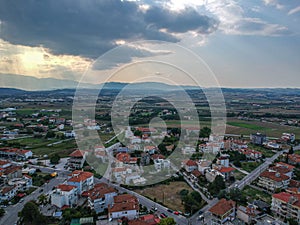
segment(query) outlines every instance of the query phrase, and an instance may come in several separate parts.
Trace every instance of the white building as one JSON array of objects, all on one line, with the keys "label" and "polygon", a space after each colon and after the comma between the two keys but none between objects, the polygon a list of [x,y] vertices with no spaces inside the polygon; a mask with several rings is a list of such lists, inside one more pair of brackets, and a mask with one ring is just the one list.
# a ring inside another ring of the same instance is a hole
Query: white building
[{"label": "white building", "polygon": [[57,206],[58,208],[62,208],[65,206],[72,207],[77,203],[78,199],[77,190],[76,186],[64,184],[60,184],[62,185],[58,185],[54,191],[50,194],[51,198],[51,204]]},{"label": "white building", "polygon": [[76,170],[72,172],[71,177],[67,180],[67,184],[70,185],[75,186],[77,189],[78,194],[82,194],[84,191],[88,191],[92,189],[94,186],[94,174],[90,172],[88,172]]},{"label": "white building", "polygon": [[188,146],[186,146],[182,148],[182,154],[192,154],[196,152],[196,149],[194,147]]},{"label": "white building", "polygon": [[113,204],[113,197],[116,196],[117,196],[117,190],[112,187],[111,187],[104,183],[98,183],[100,184],[95,184],[94,188],[82,194],[82,196],[87,196],[88,198],[88,204],[90,208],[95,210],[97,214],[98,213],[103,212],[109,205]]},{"label": "white building", "polygon": [[154,166],[157,171],[161,171],[162,169],[166,169],[170,168],[170,161],[167,159],[158,159],[160,158],[154,160]]},{"label": "white building", "polygon": [[108,208],[108,214],[109,218],[116,219],[124,217],[126,217],[129,219],[133,219],[139,216],[139,203],[138,199],[134,196],[129,194],[122,194],[124,195],[115,196],[114,199],[114,204],[110,205]]}]

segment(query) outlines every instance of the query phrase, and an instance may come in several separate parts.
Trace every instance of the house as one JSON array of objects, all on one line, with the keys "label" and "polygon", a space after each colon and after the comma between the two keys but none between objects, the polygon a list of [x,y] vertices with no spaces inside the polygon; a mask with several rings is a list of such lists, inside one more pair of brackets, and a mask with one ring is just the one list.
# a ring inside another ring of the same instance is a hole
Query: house
[{"label": "house", "polygon": [[258,145],[263,145],[263,142],[264,144],[267,140],[267,139],[266,135],[259,133],[254,133],[256,134],[251,134],[250,137],[252,143]]},{"label": "house", "polygon": [[212,221],[211,219],[212,225],[214,225],[224,224],[228,221],[231,221],[235,219],[236,209],[236,204],[235,202],[231,200],[227,200],[223,198],[219,200],[219,202],[209,209],[209,211],[212,215]]},{"label": "house", "polygon": [[9,180],[8,183],[10,186],[14,186],[17,187],[18,191],[22,191],[21,192],[28,190],[31,186],[32,188],[32,177],[29,177],[31,176],[25,174],[22,178],[14,178]]},{"label": "house", "polygon": [[124,175],[132,173],[132,169],[128,167],[114,167],[116,168],[112,168],[112,180],[116,181],[117,183],[121,183],[123,178],[123,174]]},{"label": "house", "polygon": [[122,177],[122,181],[126,184],[128,185],[129,184],[133,183],[134,185],[138,185],[145,184],[146,181],[145,178],[141,177],[137,172],[133,172],[133,173],[122,174],[121,177]]},{"label": "house", "polygon": [[199,177],[202,176],[201,172],[200,171],[196,169],[197,170],[193,170],[191,173],[191,177],[193,181],[194,180],[196,182],[197,182]]},{"label": "house", "polygon": [[16,196],[18,190],[16,186],[8,186],[7,185],[3,186],[0,190],[0,202],[12,200],[11,199]]},{"label": "house", "polygon": [[157,150],[156,146],[152,146],[146,145],[148,146],[144,146],[144,152],[147,152],[152,155],[153,153],[154,155],[156,150]]},{"label": "house", "polygon": [[251,204],[250,203],[247,207],[243,206],[238,206],[237,211],[237,218],[248,224],[252,224],[251,223],[255,217],[261,213],[259,210],[257,210],[255,206]]},{"label": "house", "polygon": [[227,167],[221,166],[222,167],[218,167],[216,170],[223,176],[225,180],[229,180],[231,176],[232,178],[234,175],[233,176],[233,172],[235,169],[231,167]]},{"label": "house", "polygon": [[146,153],[142,152],[144,153],[141,153],[141,158],[140,162],[142,166],[145,166],[150,164],[150,158],[151,160],[150,154]]},{"label": "house", "polygon": [[296,154],[289,154],[288,157],[288,163],[294,165],[300,165],[300,155]]},{"label": "house", "polygon": [[198,165],[197,165],[196,161],[192,160],[188,160],[184,163],[184,167],[187,172],[191,172],[197,169],[198,169]]},{"label": "house", "polygon": [[288,187],[290,179],[290,177],[283,174],[281,174],[277,172],[264,171],[264,172],[260,174],[259,179],[257,185],[266,189],[270,191],[274,191],[282,189]]},{"label": "house", "polygon": [[138,217],[139,215],[139,203],[138,199],[134,196],[129,194],[121,194],[123,195],[114,196],[114,203],[108,207],[108,214],[109,218],[116,219],[120,218],[125,217],[129,219],[133,219]]},{"label": "house", "polygon": [[53,205],[54,205],[59,208],[72,207],[76,205],[78,200],[77,190],[76,186],[65,184],[60,184],[54,189],[50,195],[51,203]]},{"label": "house", "polygon": [[76,150],[74,151],[69,155],[70,157],[68,160],[68,165],[72,170],[81,169],[83,166],[86,159],[86,157],[87,153],[84,151],[80,150]]},{"label": "house", "polygon": [[133,144],[139,144],[143,141],[142,140],[140,137],[136,136],[133,136],[131,137],[130,138],[130,143]]},{"label": "house", "polygon": [[246,159],[251,160],[257,160],[262,158],[262,153],[258,151],[252,149],[244,148],[246,149],[241,149],[240,152],[246,156]]},{"label": "house", "polygon": [[7,180],[8,180],[16,178],[21,178],[22,176],[22,168],[21,166],[11,165],[7,167],[3,169],[2,168],[1,174],[2,172],[2,177],[6,179]]},{"label": "house", "polygon": [[207,169],[208,170],[209,170],[212,163],[212,161],[208,160],[200,160],[197,162],[198,168],[198,169],[202,175],[204,175]]},{"label": "house", "polygon": [[218,171],[214,169],[210,169],[206,171],[205,176],[208,182],[209,181],[210,183],[213,182],[218,175],[222,176],[224,179],[224,175],[222,174]]},{"label": "house", "polygon": [[71,131],[66,131],[64,132],[64,136],[67,138],[72,138],[76,137],[76,134],[74,130],[69,130]]},{"label": "house", "polygon": [[288,164],[280,162],[281,163],[277,163],[276,165],[269,168],[268,171],[275,172],[279,172],[277,173],[283,174],[290,177],[291,179],[293,175],[293,172],[294,166],[292,166]]},{"label": "house", "polygon": [[87,197],[88,199],[88,204],[90,208],[95,210],[97,214],[98,213],[103,212],[109,205],[113,204],[113,197],[116,196],[117,196],[117,190],[112,187],[111,187],[104,183],[97,183],[99,184],[95,184],[94,188],[88,191],[83,192],[82,196]]},{"label": "house", "polygon": [[128,225],[155,225],[159,224],[160,220],[160,219],[157,215],[151,214],[148,215],[140,216],[140,218],[132,220],[128,222]]},{"label": "house", "polygon": [[25,160],[32,157],[33,155],[33,153],[29,150],[25,150],[16,148],[12,148],[4,147],[2,148],[0,148],[0,157],[3,158],[15,160]]},{"label": "house", "polygon": [[275,215],[283,219],[288,218],[292,218],[300,224],[300,194],[293,194],[285,192],[281,192],[272,195],[272,204],[271,209],[274,214]]},{"label": "house", "polygon": [[147,222],[148,225],[155,225],[159,224],[160,220],[161,219],[157,216],[152,214],[148,214],[150,215],[145,215],[140,217],[140,220],[143,221]]},{"label": "house", "polygon": [[225,167],[229,167],[229,155],[221,155],[218,159],[217,157],[217,162],[215,162],[219,165],[221,165]]},{"label": "house", "polygon": [[289,133],[283,133],[281,137],[281,139],[287,142],[294,142],[295,140],[295,134]]},{"label": "house", "polygon": [[121,162],[125,164],[137,164],[137,157],[132,157],[127,153],[119,153],[116,155],[116,159]]},{"label": "house", "polygon": [[152,162],[154,162],[154,166],[157,171],[161,171],[163,169],[169,169],[170,167],[170,160],[166,159],[156,159]]},{"label": "house", "polygon": [[97,159],[101,159],[102,163],[106,163],[108,161],[108,157],[105,149],[101,149],[97,150],[95,148],[94,154]]},{"label": "house", "polygon": [[117,153],[129,153],[130,151],[128,147],[118,147],[116,150]]},{"label": "house", "polygon": [[186,146],[182,148],[182,154],[185,154],[183,155],[188,154],[192,154],[196,152],[196,149],[194,147],[188,146]]},{"label": "house", "polygon": [[67,184],[70,185],[75,186],[77,189],[78,194],[80,194],[80,195],[85,191],[87,191],[93,188],[94,186],[94,173],[76,170],[75,171],[74,170],[70,176],[69,174],[70,178],[67,180]]}]

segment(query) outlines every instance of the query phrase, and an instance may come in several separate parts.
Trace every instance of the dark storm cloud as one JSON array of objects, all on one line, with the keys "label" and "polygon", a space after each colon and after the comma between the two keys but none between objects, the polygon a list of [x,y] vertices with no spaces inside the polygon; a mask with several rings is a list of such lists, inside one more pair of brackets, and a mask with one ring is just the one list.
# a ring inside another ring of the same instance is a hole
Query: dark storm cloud
[{"label": "dark storm cloud", "polygon": [[174,13],[165,9],[161,9],[157,7],[152,7],[146,12],[140,11],[137,3],[117,0],[74,0],[46,1],[30,0],[26,1],[20,0],[11,0],[7,1],[0,1],[1,38],[14,44],[19,44],[33,46],[38,46],[42,45],[51,49],[54,54],[68,54],[81,55],[94,58],[115,46],[114,41],[119,39],[130,40],[154,39],[175,42],[179,40],[171,34],[159,31],[160,28],[164,28],[171,32],[182,33],[191,30],[195,30],[202,33],[212,32],[217,25],[216,21],[208,17],[200,15],[195,11],[191,9],[186,10],[180,13]]},{"label": "dark storm cloud", "polygon": [[155,7],[151,7],[146,13],[145,17],[145,21],[152,24],[159,29],[164,28],[171,32],[179,33],[183,33],[192,30],[197,31],[201,33],[209,33],[215,30],[218,25],[217,21],[207,16],[201,15],[192,8],[188,8],[182,11],[171,11],[163,8]]}]

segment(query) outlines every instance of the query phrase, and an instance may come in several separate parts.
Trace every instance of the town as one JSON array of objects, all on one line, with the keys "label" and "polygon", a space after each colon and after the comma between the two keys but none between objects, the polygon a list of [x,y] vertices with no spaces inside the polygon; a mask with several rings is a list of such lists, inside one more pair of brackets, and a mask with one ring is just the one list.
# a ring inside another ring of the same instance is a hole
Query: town
[{"label": "town", "polygon": [[[158,99],[147,99],[139,104],[134,111],[131,124],[121,134],[115,135],[110,124],[108,107],[111,103],[111,96],[100,99],[95,120],[83,117],[77,134],[73,128],[70,106],[72,102],[72,94],[67,95],[53,92],[49,98],[49,93],[43,93],[28,95],[23,94],[12,97],[3,96],[1,100],[3,107],[0,114],[1,120],[1,145],[0,149],[1,183],[0,201],[1,207],[1,224],[20,224],[32,221],[49,224],[118,224],[139,225],[172,224],[300,224],[300,198],[300,151],[297,126],[288,122],[297,120],[298,115],[288,115],[286,125],[274,115],[259,119],[260,123],[271,124],[273,131],[269,128],[262,129],[253,115],[249,118],[240,104],[236,106],[232,97],[227,97],[228,113],[241,112],[230,116],[228,123],[229,130],[221,140],[212,134],[207,122],[208,115],[199,118],[206,122],[199,132],[186,120],[182,129],[178,127],[176,111],[167,104]],[[90,131],[96,131],[105,141],[103,145],[96,144],[85,149],[78,149],[75,139],[80,135],[88,137]],[[152,116],[158,116],[166,120],[168,125],[166,130],[157,129],[138,125],[142,122],[146,124]],[[196,140],[197,146],[191,146],[189,141],[184,144],[179,144],[179,136],[186,140]],[[179,164],[175,165],[171,157],[177,150],[179,154]],[[202,110],[207,104],[197,100]],[[248,108],[256,99],[249,102],[243,108]],[[206,157],[207,153],[213,153],[214,158]],[[258,112],[256,118],[266,116]],[[127,145],[119,141],[120,135]],[[153,107],[144,103],[152,102]],[[261,102],[260,110],[264,108]]]}]

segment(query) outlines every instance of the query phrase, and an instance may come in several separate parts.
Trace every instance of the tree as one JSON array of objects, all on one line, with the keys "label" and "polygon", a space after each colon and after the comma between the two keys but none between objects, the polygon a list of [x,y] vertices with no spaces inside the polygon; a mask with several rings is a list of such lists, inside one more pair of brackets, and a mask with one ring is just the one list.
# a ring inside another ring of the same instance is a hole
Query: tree
[{"label": "tree", "polygon": [[160,225],[176,225],[176,223],[174,219],[172,218],[165,218],[161,219],[161,221],[157,224]]},{"label": "tree", "polygon": [[50,159],[50,163],[53,164],[58,164],[60,160],[60,156],[57,154],[55,154],[51,156]]},{"label": "tree", "polygon": [[20,217],[21,217],[25,225],[26,224],[37,225],[44,224],[46,220],[46,219],[40,212],[37,205],[34,202],[30,201],[25,204],[24,207],[20,213]]},{"label": "tree", "polygon": [[38,198],[39,203],[44,205],[47,204],[48,200],[47,196],[45,194],[41,194]]},{"label": "tree", "polygon": [[168,151],[167,150],[164,144],[160,144],[159,143],[158,148],[162,154],[167,154]]},{"label": "tree", "polygon": [[288,154],[294,154],[293,146],[291,146],[289,150]]},{"label": "tree", "polygon": [[211,133],[211,129],[207,127],[203,127],[200,131],[199,137],[202,138],[208,138],[209,137]]},{"label": "tree", "polygon": [[5,214],[5,210],[2,208],[0,208],[0,217],[1,217]]},{"label": "tree", "polygon": [[54,138],[55,136],[55,132],[51,130],[49,131],[48,131],[45,137],[46,138]]},{"label": "tree", "polygon": [[213,182],[209,184],[208,189],[212,195],[217,195],[220,191],[221,190],[225,189],[226,187],[225,181],[224,180],[222,176],[220,175],[218,175]]}]

